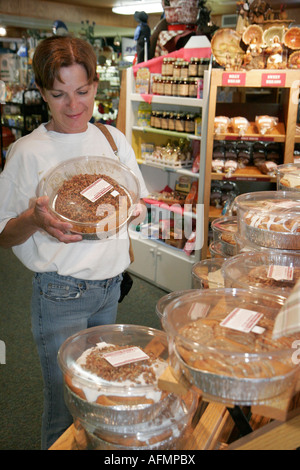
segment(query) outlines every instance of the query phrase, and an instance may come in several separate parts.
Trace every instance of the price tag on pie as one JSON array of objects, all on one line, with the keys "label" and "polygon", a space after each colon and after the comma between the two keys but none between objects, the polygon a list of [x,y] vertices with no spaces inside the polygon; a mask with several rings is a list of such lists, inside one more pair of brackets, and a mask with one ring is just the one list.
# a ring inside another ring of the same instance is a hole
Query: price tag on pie
[{"label": "price tag on pie", "polygon": [[102,178],[99,178],[93,183],[83,190],[82,190],[80,194],[82,195],[92,202],[95,202],[101,197],[105,194],[113,189],[113,186]]},{"label": "price tag on pie", "polygon": [[134,347],[124,349],[103,354],[103,356],[112,366],[117,367],[131,363],[149,359],[149,356],[145,353],[139,348],[134,346]]},{"label": "price tag on pie", "polygon": [[245,309],[239,308],[235,308],[220,324],[221,326],[233,329],[239,331],[247,333],[251,332],[254,328],[263,315],[257,312]]},{"label": "price tag on pie", "polygon": [[291,281],[293,280],[294,268],[292,267],[276,265],[271,265],[270,267],[269,265],[267,277],[278,281],[285,281],[283,280]]}]

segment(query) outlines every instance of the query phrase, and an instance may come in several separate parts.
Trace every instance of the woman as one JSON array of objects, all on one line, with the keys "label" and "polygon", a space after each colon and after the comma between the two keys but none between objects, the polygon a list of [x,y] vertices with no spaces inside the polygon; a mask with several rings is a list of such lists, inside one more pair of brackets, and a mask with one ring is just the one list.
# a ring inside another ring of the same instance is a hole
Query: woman
[{"label": "woman", "polygon": [[[30,134],[16,141],[8,153],[4,170],[0,175],[0,246],[10,248],[26,267],[34,272],[32,302],[32,330],[38,349],[44,380],[44,408],[42,430],[42,448],[47,450],[72,422],[65,406],[63,397],[62,376],[57,363],[57,352],[64,340],[82,329],[98,325],[115,323],[122,273],[130,265],[128,235],[99,241],[83,241],[80,235],[69,234],[70,224],[55,219],[48,210],[48,197],[38,195],[39,187],[48,171],[57,164],[75,157],[90,155],[102,155],[116,159],[109,143],[99,129],[89,122],[92,116],[98,81],[96,73],[96,57],[91,46],[85,41],[77,38],[53,36],[42,41],[36,49],[33,60],[33,67],[36,83],[51,112],[50,122],[41,125]],[[118,148],[118,154],[121,162],[132,169],[140,181],[142,198],[148,194],[132,149],[121,132],[113,127],[107,126]]]}]

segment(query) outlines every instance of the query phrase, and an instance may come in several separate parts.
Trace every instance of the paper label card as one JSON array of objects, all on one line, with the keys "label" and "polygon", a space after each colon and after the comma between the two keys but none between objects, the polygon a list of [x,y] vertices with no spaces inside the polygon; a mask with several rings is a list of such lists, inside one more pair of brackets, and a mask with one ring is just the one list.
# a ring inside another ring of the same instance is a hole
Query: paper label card
[{"label": "paper label card", "polygon": [[145,353],[138,347],[132,347],[104,354],[103,356],[112,366],[117,367],[131,363],[135,362],[149,359],[149,356]]},{"label": "paper label card", "polygon": [[253,311],[245,309],[235,308],[220,324],[221,326],[233,329],[239,331],[247,333],[251,332],[260,319],[262,318],[263,314]]},{"label": "paper label card", "polygon": [[105,194],[113,189],[113,186],[102,178],[100,178],[93,183],[83,190],[82,190],[80,194],[82,195],[92,202],[95,202]]},{"label": "paper label card", "polygon": [[285,281],[283,280],[291,281],[293,280],[294,270],[294,268],[292,267],[276,265],[271,265],[270,267],[269,265],[267,277],[276,280],[281,281],[279,280]]}]

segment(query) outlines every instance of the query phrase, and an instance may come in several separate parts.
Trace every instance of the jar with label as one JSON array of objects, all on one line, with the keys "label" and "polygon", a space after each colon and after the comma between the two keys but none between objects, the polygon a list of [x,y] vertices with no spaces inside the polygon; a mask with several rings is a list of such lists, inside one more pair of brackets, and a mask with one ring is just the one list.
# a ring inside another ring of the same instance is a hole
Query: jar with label
[{"label": "jar with label", "polygon": [[176,117],[174,113],[172,112],[170,112],[168,118],[168,130],[173,131],[175,130],[175,121]]},{"label": "jar with label", "polygon": [[209,66],[209,59],[203,58],[199,60],[200,61],[198,69],[198,74],[199,76],[203,76],[205,70],[207,70]]},{"label": "jar with label", "polygon": [[182,61],[180,60],[176,60],[174,64],[173,71],[173,77],[175,78],[179,78],[181,77],[181,73]]},{"label": "jar with label", "polygon": [[172,92],[172,96],[178,96],[178,87],[180,80],[179,78],[174,78],[173,76]]},{"label": "jar with label", "polygon": [[167,96],[172,96],[173,81],[173,77],[169,76],[165,78],[164,89],[164,94]]},{"label": "jar with label", "polygon": [[152,80],[152,94],[156,95],[157,93],[157,87],[158,77],[156,76],[154,76]]},{"label": "jar with label", "polygon": [[192,114],[187,114],[185,120],[185,132],[189,133],[190,134],[194,134],[195,130],[195,116]]},{"label": "jar with label", "polygon": [[169,114],[168,112],[164,112],[162,113],[161,122],[161,128],[165,130],[168,130],[169,128]]},{"label": "jar with label", "polygon": [[187,61],[183,61],[182,64],[180,72],[180,77],[183,78],[188,78],[189,74],[189,63]]},{"label": "jar with label", "polygon": [[177,113],[175,121],[175,130],[178,132],[185,132],[185,115],[182,113]]},{"label": "jar with label", "polygon": [[196,77],[191,77],[189,80],[189,97],[196,98],[197,98],[198,84],[198,80],[200,80]]},{"label": "jar with label", "polygon": [[189,81],[187,77],[180,80],[178,89],[180,98],[181,97],[188,97],[189,95]]},{"label": "jar with label", "polygon": [[199,58],[194,58],[196,57],[192,58],[191,59],[189,63],[189,67],[188,72],[190,77],[194,77],[198,76],[198,71],[200,60]]},{"label": "jar with label", "polygon": [[168,58],[168,60],[166,66],[166,75],[169,76],[173,76],[173,72],[174,64],[176,59],[174,58]]},{"label": "jar with label", "polygon": [[161,73],[163,76],[167,75],[167,70],[168,58],[164,58],[163,60]]},{"label": "jar with label", "polygon": [[159,78],[158,76],[157,85],[157,94],[159,95],[163,95],[164,93],[164,87],[163,78],[161,75]]},{"label": "jar with label", "polygon": [[154,127],[160,129],[161,127],[161,123],[162,113],[161,111],[157,111],[155,117],[155,123]]},{"label": "jar with label", "polygon": [[150,121],[150,125],[151,127],[155,127],[156,111],[154,111],[152,110]]}]

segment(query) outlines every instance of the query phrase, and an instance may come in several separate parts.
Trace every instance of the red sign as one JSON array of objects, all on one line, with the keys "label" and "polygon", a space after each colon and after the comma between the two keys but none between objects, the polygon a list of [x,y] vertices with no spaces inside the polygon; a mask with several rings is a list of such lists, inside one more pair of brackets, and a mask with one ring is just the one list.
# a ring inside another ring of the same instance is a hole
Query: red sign
[{"label": "red sign", "polygon": [[245,86],[246,82],[246,73],[242,72],[227,72],[222,74],[222,86]]},{"label": "red sign", "polygon": [[262,79],[261,86],[264,87],[273,87],[271,86],[278,87],[285,87],[286,75],[285,73],[278,73],[274,72],[272,73],[263,73],[262,75]]}]

